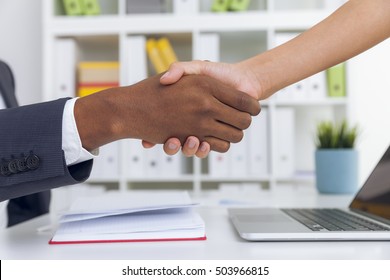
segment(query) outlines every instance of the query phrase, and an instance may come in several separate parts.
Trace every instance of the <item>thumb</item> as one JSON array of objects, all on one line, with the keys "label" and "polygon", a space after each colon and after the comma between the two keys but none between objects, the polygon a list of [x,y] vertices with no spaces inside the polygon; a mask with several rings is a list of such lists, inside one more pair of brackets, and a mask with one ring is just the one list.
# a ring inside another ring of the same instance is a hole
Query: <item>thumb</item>
[{"label": "thumb", "polygon": [[160,83],[164,85],[167,85],[175,83],[183,76],[185,75],[198,74],[202,74],[203,66],[204,61],[193,61],[189,62],[176,62],[172,64],[171,65],[168,70],[160,79]]}]

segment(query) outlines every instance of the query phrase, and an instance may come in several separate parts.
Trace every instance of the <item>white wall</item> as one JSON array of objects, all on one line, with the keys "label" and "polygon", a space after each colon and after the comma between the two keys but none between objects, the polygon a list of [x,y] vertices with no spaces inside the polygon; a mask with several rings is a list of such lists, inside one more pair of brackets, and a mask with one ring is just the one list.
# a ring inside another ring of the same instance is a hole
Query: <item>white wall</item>
[{"label": "white wall", "polygon": [[[362,129],[362,133],[358,146],[360,153],[360,182],[364,181],[390,142],[390,39],[351,60],[348,69],[349,80],[348,91],[353,97],[352,116]],[[41,0],[0,0],[0,59],[4,60],[10,64],[15,73],[17,85],[17,96],[21,104],[27,104],[41,101],[41,63],[42,59],[41,54]]]},{"label": "white wall", "polygon": [[384,152],[390,144],[390,39],[387,40],[362,54],[350,60],[349,64],[348,73],[349,77],[348,92],[352,97],[353,101],[351,114],[357,123],[361,128],[361,134],[358,146],[360,153],[360,183],[363,183]]},{"label": "white wall", "polygon": [[17,98],[21,104],[28,104],[37,102],[41,100],[41,60],[41,0],[0,0],[0,59],[7,62],[13,70],[16,81],[16,90]]}]

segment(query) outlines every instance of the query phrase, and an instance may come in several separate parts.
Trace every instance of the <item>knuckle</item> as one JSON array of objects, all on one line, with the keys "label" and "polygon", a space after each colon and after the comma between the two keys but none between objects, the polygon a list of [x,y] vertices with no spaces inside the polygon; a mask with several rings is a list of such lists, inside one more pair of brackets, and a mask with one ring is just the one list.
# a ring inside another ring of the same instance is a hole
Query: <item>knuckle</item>
[{"label": "knuckle", "polygon": [[238,95],[238,100],[237,100],[239,108],[242,108],[243,110],[247,110],[249,106],[249,99],[247,95],[243,93],[239,94]]},{"label": "knuckle", "polygon": [[214,111],[214,109],[213,102],[208,98],[202,98],[200,102],[201,102],[201,109],[204,114],[209,114]]},{"label": "knuckle", "polygon": [[180,67],[180,63],[176,61],[172,63],[171,63],[169,68],[171,69]]}]

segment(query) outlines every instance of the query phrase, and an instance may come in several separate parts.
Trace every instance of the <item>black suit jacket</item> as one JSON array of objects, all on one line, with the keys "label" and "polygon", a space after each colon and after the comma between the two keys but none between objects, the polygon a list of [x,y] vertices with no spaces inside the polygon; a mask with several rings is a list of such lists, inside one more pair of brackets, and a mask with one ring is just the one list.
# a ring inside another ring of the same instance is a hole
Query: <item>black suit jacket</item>
[{"label": "black suit jacket", "polygon": [[92,167],[92,160],[67,168],[62,148],[62,121],[63,109],[67,99],[62,99],[54,101],[19,107],[14,93],[15,83],[11,70],[5,62],[0,61],[0,91],[6,104],[9,109],[0,110],[0,133],[1,137],[0,144],[0,201],[10,199],[8,206],[9,226],[16,224],[48,212],[50,200],[50,188],[79,183],[88,178]]}]

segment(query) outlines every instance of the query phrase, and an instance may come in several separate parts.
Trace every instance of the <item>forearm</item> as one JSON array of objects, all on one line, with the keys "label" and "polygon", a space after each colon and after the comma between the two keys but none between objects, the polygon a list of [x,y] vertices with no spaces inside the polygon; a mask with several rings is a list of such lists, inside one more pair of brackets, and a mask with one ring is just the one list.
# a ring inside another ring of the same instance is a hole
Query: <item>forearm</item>
[{"label": "forearm", "polygon": [[239,142],[243,135],[242,130],[249,126],[252,115],[257,115],[260,111],[260,107],[257,101],[244,93],[240,92],[206,76],[190,76],[183,78],[180,82],[170,86],[164,86],[160,84],[160,76],[154,76],[130,86],[109,89],[77,100],[75,106],[75,119],[82,144],[85,149],[92,150],[111,142],[126,138],[143,139],[151,143],[163,143],[170,137],[178,138],[182,144],[189,135],[195,135],[198,139],[211,141],[211,148],[217,151],[227,151],[229,147],[229,142]]},{"label": "forearm", "polygon": [[74,109],[74,114],[77,127],[82,145],[86,150],[91,151],[111,142],[121,139],[125,137],[121,129],[121,116],[124,117],[123,113],[118,110],[120,110],[118,98],[126,88],[116,88],[114,89],[110,89],[84,97],[77,100]]},{"label": "forearm", "polygon": [[366,50],[389,37],[390,35],[390,0],[351,0],[330,16],[315,26],[294,39],[283,45],[240,63],[239,66],[248,69],[252,69],[263,88],[264,96],[269,96],[280,89],[291,84],[346,60]]}]

